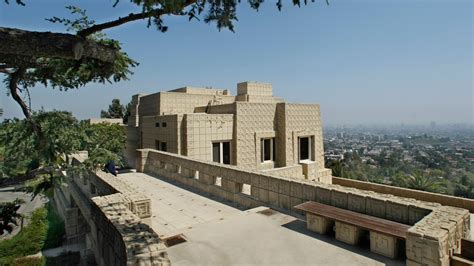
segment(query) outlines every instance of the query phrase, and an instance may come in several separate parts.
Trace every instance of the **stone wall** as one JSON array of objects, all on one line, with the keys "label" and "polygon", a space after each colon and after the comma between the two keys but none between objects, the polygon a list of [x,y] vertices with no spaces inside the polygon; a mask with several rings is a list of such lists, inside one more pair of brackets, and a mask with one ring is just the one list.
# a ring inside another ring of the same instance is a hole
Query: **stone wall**
[{"label": "stone wall", "polygon": [[160,96],[159,115],[168,114],[177,114],[194,113],[195,107],[203,106],[207,106],[210,102],[215,105],[220,104],[227,104],[231,103],[235,101],[235,96],[225,95],[216,95],[196,94],[176,92],[160,92]]},{"label": "stone wall", "polygon": [[397,187],[386,185],[367,182],[362,181],[343,178],[333,177],[333,183],[344,186],[357,188],[361,189],[374,191],[404,197],[427,201],[435,202],[439,203],[443,205],[450,206],[467,209],[472,213],[474,213],[474,200],[435,193]]},{"label": "stone wall", "polygon": [[[165,251],[165,246],[159,237],[148,225],[151,216],[150,199],[110,174],[101,171],[93,172],[78,168],[84,158],[72,156],[72,163],[75,168],[67,172],[66,182],[61,188],[62,193],[54,193],[58,208],[65,208],[61,216],[66,217],[65,226],[71,231],[68,235],[77,234],[76,238],[86,242],[87,247],[93,254],[98,265],[170,265],[169,260]],[[66,212],[75,211],[76,218]],[[81,220],[87,223],[79,229]]]},{"label": "stone wall", "polygon": [[[236,155],[236,164],[243,169],[262,169],[260,155],[261,151],[260,146],[260,137],[269,137],[267,133],[273,134],[272,138],[275,137],[276,127],[275,119],[276,113],[276,104],[272,103],[258,103],[236,102],[236,108],[234,136],[238,150]],[[277,158],[283,154],[285,154],[278,149],[276,154]],[[279,139],[277,137],[276,141],[278,146]],[[260,133],[261,136],[256,136]]]},{"label": "stone wall", "polygon": [[158,142],[160,143],[166,143],[167,151],[179,154],[181,154],[181,141],[178,140],[181,138],[181,123],[183,119],[183,115],[180,114],[176,115],[148,116],[141,117],[140,123],[141,137],[142,148],[160,149],[161,151],[161,147],[157,147]]},{"label": "stone wall", "polygon": [[[407,261],[413,265],[421,264],[438,265],[449,265],[449,258],[459,247],[460,239],[469,235],[469,212],[465,209],[443,206],[441,204],[423,201],[332,184],[328,184],[306,180],[275,176],[267,173],[243,170],[234,166],[230,166],[188,158],[183,156],[146,149],[137,150],[137,170],[167,178],[190,186],[203,192],[241,205],[250,208],[264,205],[288,212],[298,214],[292,207],[306,201],[313,201],[409,225],[414,225],[407,234],[406,247]],[[250,187],[249,192],[244,191],[244,187]],[[218,186],[217,177],[221,182]]]},{"label": "stone wall", "polygon": [[233,131],[233,114],[209,114],[199,113],[197,114],[186,114],[184,118],[184,128],[185,126],[184,134],[186,155],[190,157],[203,160],[212,161],[212,143],[222,141],[231,141],[231,165],[235,157],[232,153],[236,150],[232,147]]},{"label": "stone wall", "polygon": [[299,165],[289,166],[285,167],[262,170],[262,172],[270,175],[282,177],[288,177],[300,179],[304,179],[305,177],[303,174],[303,166],[298,164]]}]

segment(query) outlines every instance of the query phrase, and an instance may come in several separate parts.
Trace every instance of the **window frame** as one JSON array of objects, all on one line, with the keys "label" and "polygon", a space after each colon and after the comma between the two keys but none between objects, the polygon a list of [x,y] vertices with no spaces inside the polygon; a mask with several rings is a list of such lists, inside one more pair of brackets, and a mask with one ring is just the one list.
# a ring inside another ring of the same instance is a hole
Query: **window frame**
[{"label": "window frame", "polygon": [[[312,161],[312,136],[301,136],[299,137],[298,138],[298,160],[299,162],[303,162]],[[304,159],[301,158],[301,151],[302,153],[301,144],[301,139],[305,139],[304,138],[308,139],[308,148],[307,146],[308,152],[308,158]]]},{"label": "window frame", "polygon": [[[228,141],[213,141],[212,144],[212,161],[218,163],[222,164],[231,165],[232,163],[232,149],[231,140],[226,140]],[[228,152],[229,150],[229,163],[224,163],[224,143],[228,143],[229,147]],[[218,147],[219,157],[219,161],[215,161],[214,158],[214,146],[215,144],[219,144]]]},{"label": "window frame", "polygon": [[[261,158],[261,163],[265,163],[274,162],[276,161],[276,141],[275,137],[268,137],[266,138],[262,138],[260,139],[261,149],[261,153],[260,160]],[[266,144],[265,146],[265,141],[269,141],[270,150],[269,151],[270,159],[266,160],[265,157],[265,150]]]}]

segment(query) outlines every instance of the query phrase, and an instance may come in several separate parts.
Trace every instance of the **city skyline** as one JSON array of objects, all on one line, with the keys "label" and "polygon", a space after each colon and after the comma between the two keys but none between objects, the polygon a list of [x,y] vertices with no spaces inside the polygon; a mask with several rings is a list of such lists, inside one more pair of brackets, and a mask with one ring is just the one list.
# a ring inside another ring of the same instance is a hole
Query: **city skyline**
[{"label": "city skyline", "polygon": [[[315,102],[320,104],[323,124],[395,124],[462,123],[473,124],[472,65],[472,2],[459,0],[451,2],[441,1],[389,1],[382,4],[371,1],[357,2],[352,1],[330,2],[329,6],[320,1],[298,9],[287,3],[279,13],[273,3],[265,3],[259,12],[251,11],[245,3],[239,5],[235,34],[227,31],[218,32],[214,25],[172,17],[164,19],[169,31],[163,34],[146,27],[146,22],[139,22],[105,32],[111,37],[119,40],[128,54],[140,63],[130,81],[113,84],[92,84],[78,90],[63,92],[40,86],[31,90],[33,109],[37,110],[43,106],[46,110],[56,109],[72,111],[79,119],[98,117],[101,109],[106,109],[113,98],[119,98],[124,105],[137,93],[152,93],[187,86],[207,86],[230,89],[235,96],[235,84],[240,81],[253,80],[273,83],[275,95],[293,102]],[[35,30],[64,31],[63,27],[46,22],[43,18],[68,16],[63,3],[50,1],[40,4],[31,2],[25,7],[3,6],[0,12],[0,21],[4,26]],[[128,2],[120,2],[117,8],[111,8],[111,3],[98,3],[85,1],[80,4],[97,21],[107,20],[100,13],[103,8],[109,8],[111,18],[121,15],[131,7]],[[3,118],[22,117],[19,108],[10,97],[2,93]]]}]

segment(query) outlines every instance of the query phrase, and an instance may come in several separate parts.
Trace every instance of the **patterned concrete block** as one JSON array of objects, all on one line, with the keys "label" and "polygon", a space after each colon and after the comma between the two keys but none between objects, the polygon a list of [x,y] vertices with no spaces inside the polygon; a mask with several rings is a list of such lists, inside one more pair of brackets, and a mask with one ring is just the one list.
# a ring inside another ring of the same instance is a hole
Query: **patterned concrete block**
[{"label": "patterned concrete block", "polygon": [[337,221],[335,221],[335,223],[336,239],[345,243],[352,245],[357,245],[359,242],[362,231],[362,230],[357,227]]},{"label": "patterned concrete block", "polygon": [[396,258],[398,249],[397,240],[396,238],[391,236],[371,231],[370,234],[370,248],[372,252],[391,258]]},{"label": "patterned concrete block", "polygon": [[306,214],[307,222],[307,228],[312,231],[316,232],[320,234],[325,234],[333,230],[334,222],[324,217],[315,215],[308,213]]}]

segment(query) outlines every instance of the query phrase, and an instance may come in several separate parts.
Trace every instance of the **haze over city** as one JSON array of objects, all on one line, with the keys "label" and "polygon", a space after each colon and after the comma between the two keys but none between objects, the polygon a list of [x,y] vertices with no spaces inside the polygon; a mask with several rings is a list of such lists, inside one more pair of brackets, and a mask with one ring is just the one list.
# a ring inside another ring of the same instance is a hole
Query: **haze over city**
[{"label": "haze over city", "polygon": [[[112,98],[119,98],[124,105],[137,93],[150,93],[187,86],[198,86],[230,89],[234,95],[237,82],[251,80],[270,82],[274,87],[274,94],[293,102],[320,103],[324,124],[427,124],[431,121],[438,123],[473,123],[473,101],[472,0],[451,1],[330,1],[330,6],[320,0],[306,8],[297,8],[287,3],[279,13],[273,2],[266,2],[257,13],[245,5],[238,5],[239,20],[233,33],[226,30],[218,31],[215,26],[196,21],[188,22],[186,18],[168,17],[164,20],[169,29],[164,35],[153,28],[147,29],[143,21],[106,31],[108,35],[121,41],[126,52],[139,63],[129,81],[110,84],[91,84],[78,90],[63,92],[39,86],[31,90],[33,109],[45,108],[71,111],[79,119],[99,117],[101,109],[106,109]],[[28,1],[28,8],[15,5],[0,9],[0,23],[6,27],[16,27],[39,31],[43,30],[64,31],[63,25],[53,25],[43,19],[55,16],[69,17],[68,11],[55,1]],[[105,19],[101,13],[106,9],[112,19],[136,7],[122,0],[115,9],[109,8],[113,1],[81,1],[80,6],[87,10],[90,18]],[[23,117],[18,106],[3,91],[2,100],[3,118]],[[78,4],[66,0],[62,6]]]}]

